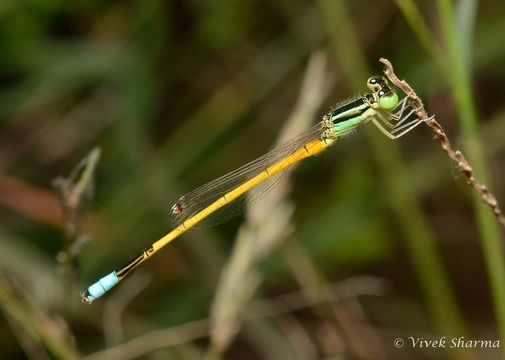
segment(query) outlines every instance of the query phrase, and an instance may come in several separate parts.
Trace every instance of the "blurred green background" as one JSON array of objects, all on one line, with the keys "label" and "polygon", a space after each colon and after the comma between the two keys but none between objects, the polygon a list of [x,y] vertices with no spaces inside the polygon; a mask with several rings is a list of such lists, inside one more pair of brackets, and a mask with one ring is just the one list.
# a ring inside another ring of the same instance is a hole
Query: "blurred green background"
[{"label": "blurred green background", "polygon": [[[86,358],[91,359],[497,359],[505,357],[505,277],[502,246],[503,230],[442,152],[428,127],[422,126],[394,143],[369,124],[336,144],[321,156],[302,162],[276,190],[277,197],[261,200],[248,215],[219,226],[186,233],[91,307],[80,303],[79,292],[135,255],[171,229],[169,210],[181,195],[254,159],[273,147],[282,131],[301,130],[320,120],[332,105],[366,90],[366,79],[384,69],[377,59],[390,58],[399,77],[407,80],[445,129],[456,147],[462,149],[484,183],[505,202],[505,112],[502,85],[505,80],[505,3],[501,1],[341,1],[337,0],[215,1],[108,1],[8,0],[0,3],[0,200],[0,357],[6,359]],[[100,159],[72,178],[68,174],[95,148],[101,149]],[[501,349],[471,343],[451,349],[451,339],[502,341]],[[446,336],[447,345],[433,348],[412,344],[412,339],[436,340]],[[394,338],[406,341],[401,349],[395,347]],[[87,181],[81,174],[94,173],[94,181]]]}]

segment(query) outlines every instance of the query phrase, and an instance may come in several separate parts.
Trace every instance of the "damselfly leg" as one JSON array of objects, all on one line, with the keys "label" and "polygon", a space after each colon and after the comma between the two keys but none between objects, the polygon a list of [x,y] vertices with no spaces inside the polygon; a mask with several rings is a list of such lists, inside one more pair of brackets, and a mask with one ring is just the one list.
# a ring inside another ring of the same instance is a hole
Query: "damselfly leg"
[{"label": "damselfly leg", "polygon": [[[405,96],[398,104],[391,115],[378,110],[374,117],[371,119],[375,126],[390,139],[398,139],[412,130],[424,121],[420,119],[415,115],[415,111],[408,102],[409,98]],[[392,120],[397,122],[394,124],[390,121]]]},{"label": "damselfly leg", "polygon": [[405,114],[406,110],[411,109],[408,99],[410,98],[406,97],[400,101],[397,105],[391,112],[380,109],[376,109],[376,119],[381,120],[383,125],[390,129],[393,129],[397,127],[407,119],[413,113],[412,109],[406,116]]}]

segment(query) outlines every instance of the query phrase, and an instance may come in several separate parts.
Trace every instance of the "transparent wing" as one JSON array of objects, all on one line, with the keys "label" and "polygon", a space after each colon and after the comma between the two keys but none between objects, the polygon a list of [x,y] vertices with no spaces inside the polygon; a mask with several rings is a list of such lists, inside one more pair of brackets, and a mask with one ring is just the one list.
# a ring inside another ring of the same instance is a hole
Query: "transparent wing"
[{"label": "transparent wing", "polygon": [[[311,141],[321,138],[325,130],[324,122],[321,122],[286,143],[251,162],[221,177],[206,184],[183,196],[174,204],[171,210],[172,222],[175,228],[180,225],[233,189],[249,180],[280,160],[291,155]],[[241,196],[213,213],[196,225],[193,229],[212,226],[225,222],[242,213],[250,206],[262,198],[272,189],[291,167],[290,166],[269,178],[253,188],[248,193]]]}]

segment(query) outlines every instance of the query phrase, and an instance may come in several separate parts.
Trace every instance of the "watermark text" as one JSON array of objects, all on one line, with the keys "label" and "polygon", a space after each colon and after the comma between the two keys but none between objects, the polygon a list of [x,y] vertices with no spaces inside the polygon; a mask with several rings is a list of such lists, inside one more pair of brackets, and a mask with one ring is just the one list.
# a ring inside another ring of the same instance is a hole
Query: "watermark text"
[{"label": "watermark text", "polygon": [[428,338],[408,336],[403,338],[399,337],[394,339],[393,344],[396,348],[402,348],[406,347],[411,348],[462,348],[501,348],[500,340],[484,339],[475,340],[462,337],[457,337],[449,338],[445,336],[437,338]]}]

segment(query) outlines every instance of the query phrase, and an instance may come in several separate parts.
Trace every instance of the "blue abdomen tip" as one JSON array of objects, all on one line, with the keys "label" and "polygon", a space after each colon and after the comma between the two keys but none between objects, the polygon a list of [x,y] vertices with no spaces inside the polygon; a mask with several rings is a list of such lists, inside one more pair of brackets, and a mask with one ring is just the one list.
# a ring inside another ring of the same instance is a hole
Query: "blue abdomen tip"
[{"label": "blue abdomen tip", "polygon": [[86,296],[87,296],[89,301],[91,302],[95,300],[100,297],[114,286],[120,281],[114,271],[99,280],[95,283],[89,287],[88,287]]}]

